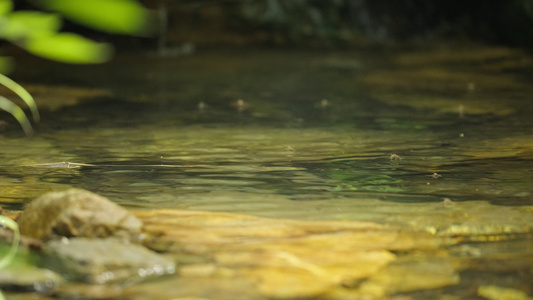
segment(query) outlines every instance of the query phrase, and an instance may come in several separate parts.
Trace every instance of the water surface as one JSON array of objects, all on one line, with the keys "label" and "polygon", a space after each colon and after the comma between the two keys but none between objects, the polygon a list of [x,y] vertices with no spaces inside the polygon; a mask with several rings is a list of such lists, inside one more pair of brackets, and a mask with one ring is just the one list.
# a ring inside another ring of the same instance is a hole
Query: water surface
[{"label": "water surface", "polygon": [[[132,209],[177,208],[232,212],[279,218],[318,220],[365,220],[408,227],[413,216],[440,224],[447,224],[436,208],[444,203],[465,204],[465,209],[472,210],[498,207],[528,209],[533,205],[533,127],[531,99],[532,59],[520,51],[495,48],[440,49],[392,52],[326,52],[266,50],[205,50],[187,57],[159,58],[145,54],[125,54],[109,64],[90,67],[61,66],[49,64],[17,74],[36,94],[43,120],[32,138],[23,137],[14,120],[0,139],[0,202],[5,208],[20,209],[34,197],[49,191],[77,187],[88,189]],[[517,255],[529,261],[533,243],[528,235],[519,237],[524,250]],[[520,287],[533,278],[530,268],[525,278],[517,274],[511,279]],[[465,278],[475,278],[476,270],[465,271]],[[522,226],[521,233],[531,232],[531,228]],[[506,271],[516,272],[512,264]]]}]

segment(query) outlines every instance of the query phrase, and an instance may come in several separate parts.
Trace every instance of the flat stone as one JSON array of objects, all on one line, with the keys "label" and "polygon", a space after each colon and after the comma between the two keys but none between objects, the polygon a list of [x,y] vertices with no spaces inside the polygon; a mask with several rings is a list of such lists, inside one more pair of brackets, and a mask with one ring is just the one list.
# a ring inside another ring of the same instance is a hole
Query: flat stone
[{"label": "flat stone", "polygon": [[46,243],[44,251],[43,266],[62,274],[66,279],[96,284],[101,284],[110,282],[139,281],[151,277],[175,273],[176,266],[173,261],[163,256],[136,244],[129,243],[113,238],[102,239],[80,238],[65,239],[59,240],[53,240]]},{"label": "flat stone", "polygon": [[[422,232],[405,233],[395,228],[368,222],[346,221],[318,221],[314,222],[274,219],[235,214],[185,210],[155,210],[135,213],[145,224],[144,230],[157,238],[146,241],[148,247],[152,247],[178,255],[182,253],[210,258],[216,267],[212,273],[214,277],[235,278],[235,280],[249,280],[259,294],[268,299],[304,299],[320,297],[334,293],[343,293],[348,290],[357,292],[346,299],[354,299],[359,296],[374,299],[382,298],[402,289],[396,286],[392,289],[385,288],[391,274],[401,277],[410,271],[406,268],[400,270],[394,262],[398,259],[394,252],[416,250],[434,251],[445,245],[452,245],[458,241],[445,237],[438,237]],[[424,283],[425,274],[417,274],[416,278],[410,277],[408,282],[419,289],[439,287],[455,283],[457,278],[454,266],[444,263],[437,266],[443,270],[432,277],[432,282]],[[360,282],[370,280],[375,284],[364,289],[359,289]]]},{"label": "flat stone", "polygon": [[63,282],[63,278],[58,274],[50,270],[38,268],[32,265],[19,261],[15,261],[0,271],[0,289],[8,291],[14,291],[35,292],[41,294],[52,294],[60,287]]},{"label": "flat stone", "polygon": [[493,300],[507,299],[512,300],[532,300],[533,298],[528,296],[525,292],[511,288],[508,288],[491,285],[485,285],[479,287],[477,291],[478,296],[480,296],[486,299]]},{"label": "flat stone", "polygon": [[116,236],[128,239],[137,239],[143,223],[132,215],[124,208],[106,198],[82,189],[70,189],[62,192],[53,192],[42,195],[30,203],[17,220],[22,235],[45,240],[60,236],[71,237],[103,237]]},{"label": "flat stone", "polygon": [[69,282],[68,285],[63,285],[55,292],[54,296],[59,299],[94,300],[124,299],[123,291],[123,287],[118,284],[112,284],[106,285]]},{"label": "flat stone", "polygon": [[379,272],[371,276],[358,286],[359,291],[364,295],[371,296],[378,299],[382,299],[388,295],[401,292],[410,292],[422,290],[441,288],[458,284],[460,281],[459,273],[460,263],[448,258],[442,258],[429,255],[419,254],[407,255],[395,261],[387,266]]}]

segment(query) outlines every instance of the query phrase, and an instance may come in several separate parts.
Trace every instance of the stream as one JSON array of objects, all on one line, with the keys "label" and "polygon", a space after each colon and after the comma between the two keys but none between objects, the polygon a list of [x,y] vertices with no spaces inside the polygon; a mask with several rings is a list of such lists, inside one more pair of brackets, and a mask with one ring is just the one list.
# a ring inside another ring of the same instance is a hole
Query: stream
[{"label": "stream", "polygon": [[[107,64],[92,66],[60,65],[31,58],[20,61],[15,78],[33,94],[41,112],[42,122],[36,125],[34,137],[24,137],[17,123],[4,113],[0,117],[9,123],[4,133],[0,133],[0,204],[4,209],[20,210],[31,200],[44,193],[73,187],[86,189],[104,196],[132,211],[156,209],[181,209],[242,214],[279,219],[315,221],[366,221],[435,233],[455,225],[456,235],[471,233],[473,229],[465,224],[486,218],[502,225],[502,229],[484,229],[481,223],[476,223],[478,235],[498,236],[499,242],[482,246],[476,262],[460,268],[459,283],[425,291],[405,291],[410,299],[443,299],[439,295],[448,295],[452,299],[471,299],[473,287],[487,284],[512,288],[533,296],[533,185],[533,107],[532,103],[533,58],[520,50],[484,47],[459,48],[441,47],[436,49],[335,51],[262,49],[201,49],[192,55],[160,58],[148,53],[123,53]],[[463,219],[452,219],[439,208],[450,205],[463,212]],[[475,241],[467,241],[468,251],[458,247],[449,251],[460,257],[477,246]],[[524,214],[505,216],[506,212],[516,210]],[[476,212],[488,212],[483,218],[477,217]],[[197,284],[206,284],[203,277]]]}]

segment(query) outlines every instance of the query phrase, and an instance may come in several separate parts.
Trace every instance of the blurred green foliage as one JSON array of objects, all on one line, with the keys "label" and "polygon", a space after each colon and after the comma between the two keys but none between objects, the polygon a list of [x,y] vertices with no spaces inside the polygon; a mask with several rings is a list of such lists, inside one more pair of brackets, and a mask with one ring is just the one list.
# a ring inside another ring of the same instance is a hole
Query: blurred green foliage
[{"label": "blurred green foliage", "polygon": [[[12,0],[0,0],[0,38],[5,39],[34,54],[45,58],[68,63],[100,63],[109,59],[112,53],[111,45],[92,41],[74,33],[60,32],[63,17],[83,25],[102,31],[115,34],[121,34],[145,36],[153,33],[153,29],[150,25],[153,17],[150,12],[134,0],[29,0],[32,4],[52,12],[30,11],[14,11]],[[1,73],[6,71],[0,69]]]},{"label": "blurred green foliage", "polygon": [[[13,239],[11,246],[5,255],[0,256],[0,269],[4,268],[12,262],[17,252],[20,240],[20,234],[18,224],[10,218],[0,215],[0,225],[4,226],[12,230],[14,234]],[[6,299],[5,298],[0,290],[0,300]]]},{"label": "blurred green foliage", "polygon": [[15,256],[19,245],[20,238],[20,234],[18,224],[10,218],[0,215],[0,225],[4,226],[9,229],[13,231],[14,235],[13,236],[13,241],[10,248],[6,254],[0,258],[0,269],[4,268],[5,266],[9,265]]},{"label": "blurred green foliage", "polygon": [[[153,17],[151,13],[135,0],[27,0],[33,4],[49,12],[35,11],[15,11],[12,0],[0,0],[0,37],[22,48],[35,55],[45,58],[62,62],[80,64],[105,62],[111,57],[113,50],[111,45],[93,41],[75,33],[61,32],[62,22],[63,17],[86,26],[109,33],[146,36],[154,32],[150,25]],[[24,100],[32,112],[34,121],[39,121],[39,115],[34,101],[27,91],[4,75],[12,69],[13,61],[10,57],[0,57],[0,83],[13,91]],[[31,124],[20,107],[16,105],[4,97],[0,97],[0,108],[8,112],[15,117],[28,135],[32,133]]]},{"label": "blurred green foliage", "polygon": [[[12,91],[22,99],[28,106],[33,116],[33,121],[38,122],[40,118],[38,110],[35,102],[32,96],[21,86],[3,74],[0,73],[0,84],[6,87]],[[6,111],[12,115],[21,125],[26,135],[30,135],[34,132],[30,122],[21,108],[12,102],[8,99],[0,95],[0,108]]]},{"label": "blurred green foliage", "polygon": [[36,0],[30,0],[34,3],[44,8],[58,13],[62,16],[72,21],[107,33],[132,35],[147,36],[154,33],[153,20],[153,16],[150,12],[137,2],[133,0]]}]

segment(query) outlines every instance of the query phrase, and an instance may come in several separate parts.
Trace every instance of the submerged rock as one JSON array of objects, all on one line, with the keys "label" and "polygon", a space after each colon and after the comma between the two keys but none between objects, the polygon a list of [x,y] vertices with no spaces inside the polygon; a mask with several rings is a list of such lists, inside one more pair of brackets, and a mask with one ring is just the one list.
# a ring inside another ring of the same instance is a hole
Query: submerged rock
[{"label": "submerged rock", "polygon": [[495,300],[503,299],[516,300],[532,300],[533,298],[528,296],[525,292],[511,288],[508,288],[491,285],[485,285],[479,287],[477,291],[478,296],[480,296],[486,299]]},{"label": "submerged rock", "polygon": [[123,290],[125,289],[119,285],[98,285],[81,283],[77,283],[69,282],[69,285],[63,285],[55,292],[54,297],[60,299],[92,300],[102,300],[121,299],[125,299]]},{"label": "submerged rock", "polygon": [[[412,264],[394,264],[399,259],[397,254],[412,251],[431,251],[457,243],[455,239],[437,237],[421,232],[407,234],[395,228],[368,222],[348,221],[300,221],[265,218],[236,214],[183,210],[154,210],[135,214],[144,221],[146,233],[151,233],[157,238],[147,242],[148,246],[167,251],[170,255],[183,253],[209,258],[214,262],[215,269],[212,273],[215,281],[220,277],[238,280],[249,280],[259,294],[266,299],[314,299],[327,295],[323,299],[381,299],[401,290],[401,283],[388,289],[387,285],[392,275],[402,278],[411,271],[407,267]],[[439,271],[426,283],[427,272],[432,272],[434,265],[424,264],[418,273],[404,282],[410,283],[409,290],[442,287],[457,282],[456,266],[445,261],[441,264],[435,264]],[[365,281],[371,281],[372,285],[367,284],[365,289],[360,288]],[[338,295],[350,292],[346,297]],[[184,271],[182,277],[188,276]]]},{"label": "submerged rock", "polygon": [[150,277],[175,273],[175,263],[161,255],[147,249],[137,244],[126,243],[113,238],[101,239],[79,238],[66,239],[49,241],[46,245],[44,251],[43,266],[64,275],[67,279],[81,281],[88,283],[101,284],[111,282],[138,281]]},{"label": "submerged rock", "polygon": [[13,268],[9,268],[3,269],[0,273],[0,289],[9,290],[31,292],[36,292],[40,294],[51,294],[55,292],[63,281],[61,276],[49,270],[32,267],[25,268],[21,268],[17,269]]},{"label": "submerged rock", "polygon": [[124,208],[104,197],[82,189],[70,189],[62,192],[53,192],[42,195],[29,204],[17,220],[22,235],[47,240],[58,236],[73,237],[106,237],[113,236],[134,239],[138,237],[142,226],[141,221],[131,214]]},{"label": "submerged rock", "polygon": [[60,275],[50,270],[38,268],[31,263],[31,259],[28,258],[26,254],[23,255],[19,253],[14,261],[0,271],[0,289],[12,291],[35,292],[41,294],[52,294],[59,288],[64,281]]}]

